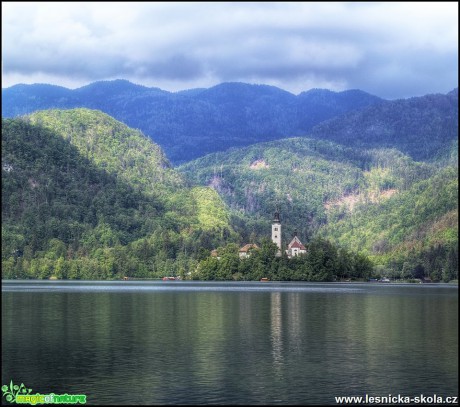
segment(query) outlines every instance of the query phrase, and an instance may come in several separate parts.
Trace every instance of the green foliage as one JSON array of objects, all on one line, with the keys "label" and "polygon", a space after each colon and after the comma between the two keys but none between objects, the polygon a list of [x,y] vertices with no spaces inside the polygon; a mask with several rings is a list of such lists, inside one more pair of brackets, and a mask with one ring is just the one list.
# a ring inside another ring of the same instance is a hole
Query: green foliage
[{"label": "green foliage", "polygon": [[191,197],[194,201],[196,203],[199,226],[203,230],[223,229],[227,227],[229,223],[229,213],[225,205],[220,198],[216,191],[210,188],[200,187],[194,187],[191,191]]},{"label": "green foliage", "polygon": [[435,279],[439,280],[450,249],[458,245],[458,171],[451,166],[443,169],[428,179],[416,182],[409,188],[376,205],[371,203],[359,205],[339,221],[323,226],[321,233],[342,246],[359,248],[361,252],[370,256],[374,263],[387,265],[402,273],[398,276],[405,279],[409,270],[412,275],[418,266],[423,267],[422,277],[428,277],[435,272]]},{"label": "green foliage", "polygon": [[[442,274],[441,266],[427,265],[426,254],[430,247],[438,244],[446,248],[445,252],[436,252],[440,257],[438,264],[445,263],[449,247],[458,243],[458,167],[454,154],[431,163],[417,162],[393,149],[379,149],[365,150],[344,147],[330,142],[300,138],[296,138],[254,145],[243,149],[210,155],[178,167],[192,182],[213,187],[232,210],[231,222],[244,241],[253,241],[267,235],[272,215],[278,206],[281,210],[284,236],[289,236],[295,230],[306,241],[320,235],[346,250],[352,250],[396,272],[402,269],[404,262],[409,262],[412,272],[418,264],[424,265],[425,274],[429,276],[433,269]],[[352,279],[358,273],[345,264],[339,264],[337,275]]]},{"label": "green foliage", "polygon": [[[126,276],[148,278],[174,275],[186,278],[252,280],[264,277],[281,280],[329,281],[333,279],[365,279],[372,275],[449,281],[458,278],[458,155],[455,142],[444,143],[451,133],[439,138],[437,156],[428,147],[425,151],[431,162],[417,162],[395,149],[345,147],[331,142],[305,138],[284,139],[210,155],[174,170],[159,147],[142,134],[100,112],[83,109],[38,112],[25,118],[2,120],[2,274],[4,278],[120,278]],[[297,258],[273,257],[276,250],[267,238],[273,213],[279,206],[285,238],[295,231],[309,246],[309,255]],[[259,248],[247,259],[239,260],[237,244],[258,242]],[[220,260],[208,255],[213,248],[218,248]]]},{"label": "green foliage", "polygon": [[[341,250],[325,239],[313,239],[307,246],[307,254],[288,259],[285,254],[276,257],[277,246],[265,237],[260,243],[260,248],[252,251],[248,257],[239,259],[238,254],[238,246],[231,244],[217,249],[218,257],[210,256],[200,261],[197,268],[192,274],[192,279],[207,280],[259,280],[263,278],[279,281],[332,281],[345,278],[362,279],[367,279],[372,270],[372,264],[365,256]],[[338,276],[339,264],[346,265],[352,272]]]},{"label": "green foliage", "polygon": [[172,169],[159,148],[139,132],[130,129],[102,113],[85,109],[39,112],[28,117],[2,120],[2,274],[4,278],[55,278],[105,279],[126,277],[159,277],[163,275],[185,275],[195,268],[202,249],[208,250],[235,236],[229,224],[229,212],[215,191],[204,187],[190,188],[185,185],[181,175]]},{"label": "green foliage", "polygon": [[[67,140],[76,147],[80,155],[88,159],[98,168],[103,169],[109,174],[115,174],[132,186],[146,193],[159,195],[166,190],[174,190],[185,185],[178,172],[174,171],[159,146],[153,143],[139,131],[130,128],[107,115],[93,110],[80,108],[71,110],[50,110],[36,112],[25,119],[32,124],[48,129]],[[53,150],[54,155],[58,155],[60,152]]]}]

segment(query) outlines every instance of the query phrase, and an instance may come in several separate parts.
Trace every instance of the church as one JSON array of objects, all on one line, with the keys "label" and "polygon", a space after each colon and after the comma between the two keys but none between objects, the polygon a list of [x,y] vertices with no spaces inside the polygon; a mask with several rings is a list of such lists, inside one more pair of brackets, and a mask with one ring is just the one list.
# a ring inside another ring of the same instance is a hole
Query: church
[{"label": "church", "polygon": [[[282,232],[281,223],[278,210],[274,213],[274,218],[272,224],[272,232],[271,236],[272,240],[278,247],[278,251],[276,255],[279,257],[282,253]],[[297,236],[297,233],[295,233],[285,252],[288,258],[290,258],[308,253],[305,247]]]},{"label": "church", "polygon": [[[282,227],[278,209],[274,215],[272,225],[271,238],[272,242],[276,244],[278,248],[276,255],[279,258],[282,254]],[[297,232],[295,232],[291,241],[287,246],[285,253],[289,259],[290,258],[305,254],[307,253],[307,250],[300,240],[297,236]],[[256,244],[247,244],[239,249],[239,258],[242,259],[250,257],[253,250],[260,249]],[[210,255],[219,259],[216,249]]]}]

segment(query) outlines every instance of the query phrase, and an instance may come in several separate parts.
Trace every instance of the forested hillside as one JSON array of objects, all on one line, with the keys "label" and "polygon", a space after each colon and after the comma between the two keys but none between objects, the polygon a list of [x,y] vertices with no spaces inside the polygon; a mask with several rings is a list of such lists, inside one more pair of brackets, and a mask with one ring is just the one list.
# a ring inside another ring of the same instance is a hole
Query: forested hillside
[{"label": "forested hillside", "polygon": [[379,98],[358,90],[338,92],[316,89],[304,92],[297,96],[273,86],[238,83],[224,83],[208,89],[198,89],[174,93],[136,85],[124,80],[98,82],[73,90],[45,84],[18,85],[2,90],[2,117],[13,117],[44,109],[85,107],[100,110],[133,128],[137,128],[161,146],[170,161],[176,164],[188,161],[215,151],[222,151],[234,146],[245,146],[254,143],[288,137],[306,135],[314,125],[343,113],[381,102]]},{"label": "forested hillside", "polygon": [[[48,110],[13,119],[2,119],[2,260],[4,277],[118,278],[122,276],[157,277],[167,274],[184,275],[190,272],[195,278],[254,279],[269,269],[272,279],[330,280],[336,277],[368,277],[370,259],[377,277],[421,278],[449,281],[458,277],[458,92],[385,102],[357,90],[337,93],[316,89],[296,96],[273,87],[233,83],[175,93],[119,81],[97,83],[73,91],[47,85],[16,86],[2,91],[10,100],[2,106],[11,113],[23,103],[25,110],[55,104],[67,107],[88,104],[128,116],[143,127],[158,130],[158,138],[178,162],[204,155],[175,168],[154,135],[130,128],[102,112],[88,109]],[[270,222],[277,207],[281,213],[285,245],[295,232],[311,249],[305,263],[278,258],[268,263]],[[256,242],[264,247],[244,266],[238,262],[237,245]],[[224,262],[210,257],[210,251],[217,248]]]},{"label": "forested hillside", "polygon": [[450,166],[437,171],[431,178],[414,182],[410,187],[392,191],[391,196],[377,204],[367,199],[356,204],[353,209],[343,202],[334,204],[335,208],[330,208],[330,216],[326,225],[320,229],[320,234],[341,246],[359,248],[361,253],[368,255],[387,277],[420,278],[426,276],[436,280],[447,281],[458,278],[458,167]]},{"label": "forested hillside", "polygon": [[284,231],[283,244],[287,244],[295,230],[304,243],[321,236],[345,249],[357,251],[372,258],[380,274],[395,277],[428,277],[447,280],[456,278],[458,250],[458,156],[455,141],[443,159],[432,163],[418,162],[394,149],[363,149],[346,147],[331,142],[304,138],[295,138],[254,145],[224,153],[212,154],[179,167],[192,181],[216,188],[232,210],[234,227],[250,242],[267,231],[271,214],[280,207]]},{"label": "forested hillside", "polygon": [[39,112],[28,117],[2,120],[2,277],[112,278],[126,276],[158,277],[167,274],[183,274],[194,268],[202,252],[237,238],[230,226],[228,210],[216,193],[210,188],[186,186],[180,174],[173,170],[159,147],[138,131],[130,129],[103,113],[84,109]]}]

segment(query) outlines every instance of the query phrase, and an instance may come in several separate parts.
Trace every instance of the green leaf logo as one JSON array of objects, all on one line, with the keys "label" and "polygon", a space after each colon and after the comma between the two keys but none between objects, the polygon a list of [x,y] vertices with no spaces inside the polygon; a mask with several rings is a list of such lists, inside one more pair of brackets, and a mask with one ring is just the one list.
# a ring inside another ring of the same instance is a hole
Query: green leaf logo
[{"label": "green leaf logo", "polygon": [[27,388],[22,382],[21,385],[15,385],[11,379],[9,386],[7,385],[2,385],[2,388],[3,396],[7,398],[5,399],[9,402],[16,402],[16,398],[18,394],[30,394],[32,390],[31,388]]}]

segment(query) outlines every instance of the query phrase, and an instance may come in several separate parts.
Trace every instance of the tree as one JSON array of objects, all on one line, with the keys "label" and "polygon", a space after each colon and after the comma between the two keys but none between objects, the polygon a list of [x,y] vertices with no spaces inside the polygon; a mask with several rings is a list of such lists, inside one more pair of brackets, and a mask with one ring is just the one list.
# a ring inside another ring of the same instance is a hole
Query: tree
[{"label": "tree", "polygon": [[206,259],[201,261],[198,266],[196,272],[192,276],[193,279],[204,280],[216,280],[219,268],[219,260],[214,257],[209,257]]},{"label": "tree", "polygon": [[220,257],[218,269],[216,279],[221,280],[231,280],[233,275],[238,272],[239,260],[238,250],[238,246],[233,243],[229,243],[226,247],[219,250]]},{"label": "tree", "polygon": [[372,272],[373,266],[373,265],[369,258],[363,255],[363,254],[358,253],[354,255],[353,273],[353,277],[357,278],[361,278],[367,280],[370,276]]},{"label": "tree", "polygon": [[310,265],[312,274],[311,279],[315,281],[332,281],[334,273],[337,268],[337,249],[328,241],[321,238],[316,238],[310,242],[307,256],[309,264]]}]

